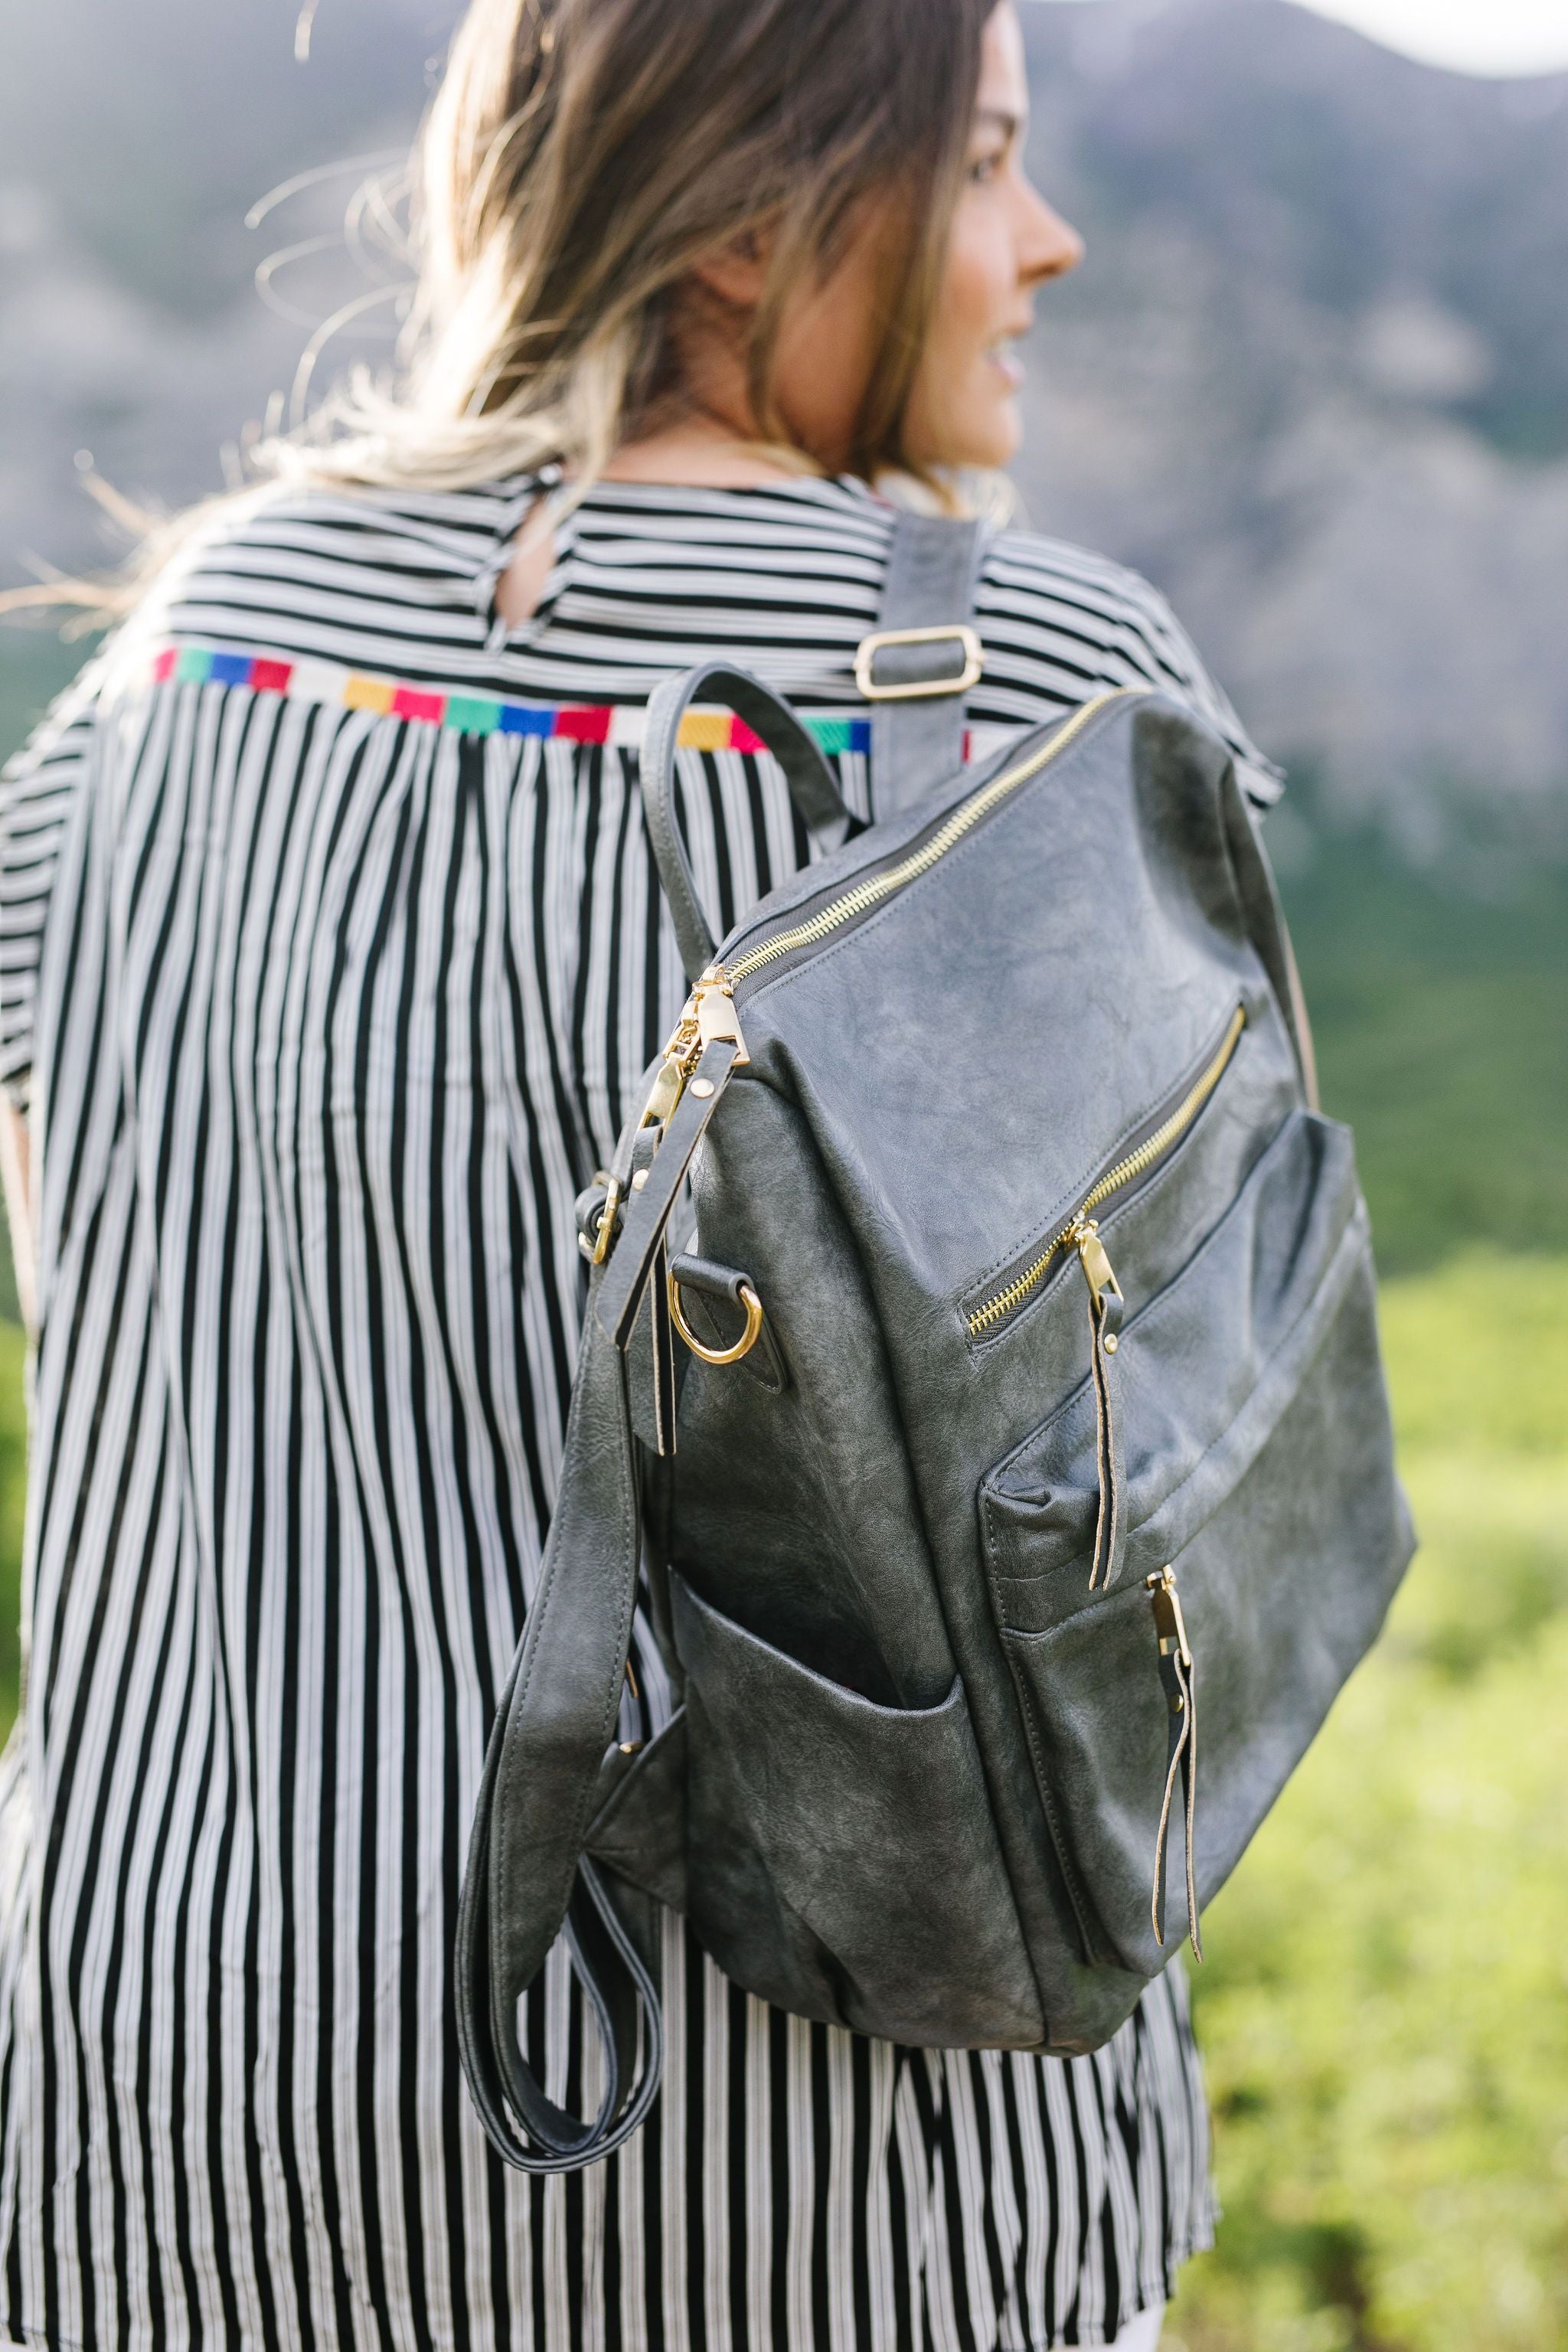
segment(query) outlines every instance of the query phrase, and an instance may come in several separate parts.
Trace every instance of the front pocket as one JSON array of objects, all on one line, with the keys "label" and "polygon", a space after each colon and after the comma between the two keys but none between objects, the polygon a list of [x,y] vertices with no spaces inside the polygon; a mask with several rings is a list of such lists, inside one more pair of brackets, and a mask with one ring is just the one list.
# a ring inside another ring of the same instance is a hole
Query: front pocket
[{"label": "front pocket", "polygon": [[[1124,1328],[1117,1361],[1124,1555],[1120,1581],[1131,1581],[1166,1563],[1242,1475],[1283,1412],[1318,1335],[1367,1250],[1349,1130],[1303,1110],[1288,1119],[1220,1223],[1176,1276]],[[988,1476],[980,1496],[985,1553],[1003,1625],[1040,1632],[1085,1602],[1100,1498],[1098,1426],[1092,1384],[1087,1380]]]},{"label": "front pocket", "polygon": [[1380,1624],[1412,1545],[1396,1479],[1376,1335],[1373,1273],[1347,1134],[1305,1111],[1289,1120],[1223,1222],[1176,1279],[1127,1328],[1119,1361],[1125,1446],[1125,1553],[1116,1586],[1092,1594],[1088,1582],[1099,1506],[1094,1403],[1082,1389],[988,1479],[980,1504],[994,1607],[1016,1686],[1042,1793],[1090,1942],[1127,1967],[1151,1973],[1187,1928],[1181,1787],[1173,1785],[1164,1945],[1156,1940],[1152,1901],[1161,1813],[1167,1789],[1174,1668],[1162,1654],[1150,1580],[1172,1565],[1190,1641],[1197,1729],[1194,1861],[1200,1906],[1225,1880]]},{"label": "front pocket", "polygon": [[689,1917],[704,1947],[734,1980],[791,2012],[917,2046],[1036,2047],[1044,2038],[1043,2020],[992,1817],[990,1800],[961,1681],[937,1707],[909,1710],[880,1706],[816,1674],[721,1615],[677,1575],[672,1578],[676,1642],[687,1676]]},{"label": "front pocket", "polygon": [[1099,1231],[1095,1212],[1120,1205],[1125,1195],[1150,1180],[1185,1139],[1231,1066],[1247,1024],[1245,1006],[1238,1006],[1228,1015],[1223,1033],[1171,1096],[1125,1137],[1109,1161],[1076,1198],[1071,1213],[1045,1239],[1026,1250],[1005,1271],[988,1279],[964,1302],[964,1324],[972,1345],[999,1337],[1077,1254],[1093,1295],[1107,1283],[1120,1297],[1103,1245],[1091,1247]]},{"label": "front pocket", "polygon": [[970,1345],[979,1345],[1001,1334],[1051,1286],[1058,1273],[1076,1256],[1086,1286],[1090,1387],[1095,1409],[1097,1508],[1089,1577],[1090,1590],[1107,1588],[1119,1575],[1124,1523],[1120,1451],[1111,1374],[1127,1303],[1093,1212],[1122,1205],[1169,1167],[1229,1071],[1248,1023],[1245,1005],[1237,1005],[1205,1056],[1162,1104],[1124,1137],[1096,1178],[1080,1193],[1069,1217],[999,1280],[994,1279],[971,1298],[963,1313]]}]

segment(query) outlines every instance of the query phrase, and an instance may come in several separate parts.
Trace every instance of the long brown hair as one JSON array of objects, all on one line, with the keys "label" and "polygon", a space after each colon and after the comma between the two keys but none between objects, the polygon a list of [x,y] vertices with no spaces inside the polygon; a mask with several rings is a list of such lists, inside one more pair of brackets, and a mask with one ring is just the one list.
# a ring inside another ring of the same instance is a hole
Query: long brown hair
[{"label": "long brown hair", "polygon": [[[752,239],[769,255],[763,292],[744,330],[751,402],[762,437],[811,467],[818,453],[793,451],[771,392],[780,321],[794,289],[830,270],[873,206],[880,205],[882,268],[875,357],[847,459],[867,479],[891,467],[932,483],[902,446],[903,421],[940,278],[978,84],[983,27],[996,0],[471,0],[417,145],[412,236],[416,284],[395,378],[388,383],[358,370],[300,431],[260,444],[251,460],[258,483],[314,478],[363,486],[463,487],[557,460],[585,488],[621,444],[650,429],[681,403],[671,325],[676,304],[697,266]],[[232,501],[220,498],[154,534],[134,575],[141,582],[202,519]],[[68,601],[72,592],[56,587],[7,601]]]},{"label": "long brown hair", "polygon": [[668,341],[671,301],[697,265],[749,238],[768,239],[768,280],[748,331],[752,407],[766,439],[788,439],[771,401],[772,359],[783,310],[801,279],[831,268],[871,199],[889,199],[896,226],[885,238],[879,345],[848,459],[857,473],[906,463],[901,422],[940,272],[978,79],[982,29],[994,0],[473,0],[427,128],[422,159],[426,347],[416,393],[452,424],[509,420],[544,429],[574,467],[592,468],[679,394]]}]

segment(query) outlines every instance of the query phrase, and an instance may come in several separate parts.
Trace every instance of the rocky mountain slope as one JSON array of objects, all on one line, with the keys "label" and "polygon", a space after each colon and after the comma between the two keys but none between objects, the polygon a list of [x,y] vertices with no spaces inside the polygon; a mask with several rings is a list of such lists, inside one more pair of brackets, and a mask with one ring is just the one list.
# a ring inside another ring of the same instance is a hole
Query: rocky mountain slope
[{"label": "rocky mountain slope", "polygon": [[[1017,477],[1036,527],[1098,543],[1146,569],[1167,589],[1268,747],[1319,770],[1339,801],[1387,813],[1415,847],[1436,838],[1457,801],[1545,814],[1568,802],[1568,77],[1493,84],[1413,65],[1281,0],[1025,0],[1037,106],[1036,173],[1089,236],[1089,265],[1043,299],[1032,361],[1030,447]],[[454,13],[452,0],[320,0],[310,64],[294,59],[295,0],[55,1],[16,16],[0,112],[0,573],[24,577],[27,551],[66,565],[101,558],[105,546],[71,464],[82,447],[124,488],[174,503],[221,480],[220,450],[289,383],[311,324],[375,283],[343,248],[342,215],[363,158],[404,144]],[[320,236],[329,242],[279,274],[289,319],[263,309],[249,285],[258,257]],[[330,161],[346,166],[246,230],[247,207],[290,174]],[[384,301],[331,350],[375,352]]]},{"label": "rocky mountain slope", "polygon": [[1087,234],[1089,264],[1039,307],[1029,450],[1020,474],[1037,526],[1113,547],[1162,582],[1272,749],[1321,764],[1338,795],[1394,807],[1414,845],[1433,832],[1446,792],[1562,804],[1568,763],[1568,77],[1493,84],[1419,67],[1279,0],[1105,0],[1029,11],[1037,176]]}]

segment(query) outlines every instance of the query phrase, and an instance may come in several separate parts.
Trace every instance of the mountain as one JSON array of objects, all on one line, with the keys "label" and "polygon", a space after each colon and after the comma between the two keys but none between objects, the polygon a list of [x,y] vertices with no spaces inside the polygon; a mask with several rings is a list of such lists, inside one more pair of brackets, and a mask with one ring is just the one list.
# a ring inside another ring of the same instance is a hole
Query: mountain
[{"label": "mountain", "polygon": [[[68,567],[102,561],[113,547],[77,482],[72,458],[81,449],[126,493],[172,508],[222,484],[221,451],[290,383],[310,328],[370,283],[344,250],[344,209],[372,155],[388,162],[405,149],[458,11],[454,0],[318,0],[308,63],[295,58],[298,0],[49,0],[48,7],[9,12],[6,68],[0,86],[0,578],[28,577],[27,554]],[[264,258],[316,236],[337,247],[279,270],[276,291],[295,315],[282,318],[258,299],[252,275]],[[294,175],[327,165],[329,174],[247,229],[249,207]],[[384,358],[388,344],[364,333],[339,346]]]},{"label": "mountain", "polygon": [[[1030,438],[1017,480],[1036,527],[1099,545],[1148,571],[1171,596],[1267,746],[1317,777],[1329,804],[1373,813],[1418,853],[1479,817],[1547,834],[1568,815],[1568,76],[1489,83],[1411,63],[1283,0],[1022,0],[1037,102],[1031,161],[1040,184],[1087,234],[1090,257],[1074,281],[1045,292],[1031,357]],[[364,158],[405,146],[456,12],[451,0],[319,0],[309,64],[294,58],[297,0],[58,1],[13,15],[0,134],[0,568],[26,577],[25,551],[68,566],[103,559],[105,541],[71,469],[79,448],[124,489],[174,505],[221,479],[219,450],[289,383],[310,325],[374,283],[345,252],[341,224]],[[296,316],[275,317],[250,290],[258,259],[316,236],[337,247],[291,262],[276,282]],[[346,165],[246,229],[247,208],[289,175],[334,160]],[[384,306],[330,350],[384,355]]]},{"label": "mountain", "polygon": [[1076,278],[1043,298],[1034,351],[1031,433],[1020,479],[1036,525],[1111,548],[1161,582],[1270,749],[1320,771],[1334,798],[1390,812],[1411,846],[1432,846],[1458,794],[1550,830],[1563,822],[1568,760],[1568,76],[1499,84],[1409,62],[1282,0],[1100,0],[1100,5],[1028,9],[1036,177],[1086,233],[1089,257]]}]

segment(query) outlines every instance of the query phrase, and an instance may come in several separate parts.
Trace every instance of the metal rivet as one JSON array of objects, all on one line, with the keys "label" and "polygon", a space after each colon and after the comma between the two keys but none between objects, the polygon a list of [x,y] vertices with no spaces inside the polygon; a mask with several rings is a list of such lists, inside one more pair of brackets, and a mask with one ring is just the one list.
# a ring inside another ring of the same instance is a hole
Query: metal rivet
[{"label": "metal rivet", "polygon": [[642,1169],[636,1171],[631,1178],[631,1189],[640,1192],[647,1185],[649,1180],[650,1170]]},{"label": "metal rivet", "polygon": [[715,1089],[714,1083],[701,1077],[693,1082],[690,1090],[694,1096],[701,1099],[707,1099],[713,1096]]},{"label": "metal rivet", "polygon": [[1108,1355],[1113,1355],[1117,1352],[1119,1346],[1118,1337],[1113,1333],[1106,1337],[1103,1343],[1105,1351]]}]

